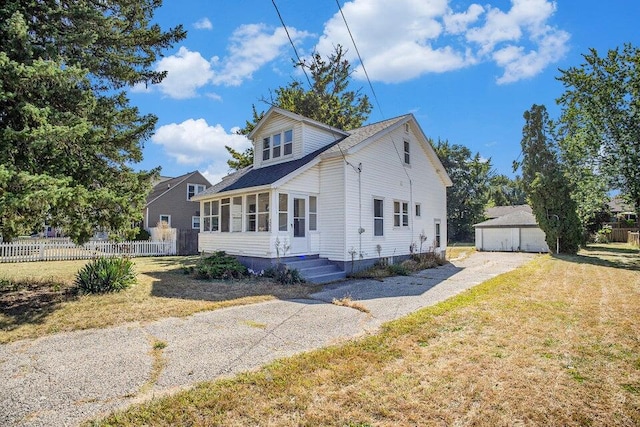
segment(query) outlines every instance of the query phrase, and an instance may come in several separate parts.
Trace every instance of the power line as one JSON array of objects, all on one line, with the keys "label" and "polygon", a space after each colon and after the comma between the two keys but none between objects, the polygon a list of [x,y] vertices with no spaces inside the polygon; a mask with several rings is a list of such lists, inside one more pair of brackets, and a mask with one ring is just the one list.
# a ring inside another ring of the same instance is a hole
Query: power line
[{"label": "power line", "polygon": [[305,68],[304,63],[301,59],[298,53],[294,43],[291,37],[287,27],[276,4],[275,0],[272,0],[272,3],[276,11],[282,25],[285,31],[289,41],[293,49],[299,64],[300,64],[310,88],[313,86]]},{"label": "power line", "polygon": [[347,30],[353,44],[359,60],[362,67],[372,93],[378,107],[380,111],[381,116],[384,117],[383,111],[381,106],[368,74],[356,43],[339,2],[339,0],[335,0],[344,22]]}]

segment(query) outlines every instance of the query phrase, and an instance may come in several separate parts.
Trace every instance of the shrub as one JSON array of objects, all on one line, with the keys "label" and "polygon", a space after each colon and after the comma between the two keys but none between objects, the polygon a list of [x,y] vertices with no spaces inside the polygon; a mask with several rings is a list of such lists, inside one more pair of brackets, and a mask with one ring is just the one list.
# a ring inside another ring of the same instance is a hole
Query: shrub
[{"label": "shrub", "polygon": [[265,270],[264,275],[265,276],[273,279],[280,284],[285,285],[291,285],[305,282],[305,280],[297,269],[289,269],[286,265],[282,264],[278,264],[277,266]]},{"label": "shrub", "polygon": [[113,292],[118,292],[129,287],[136,282],[135,273],[133,270],[133,262],[127,258],[106,258],[102,257],[93,260],[84,266],[76,275],[75,284],[81,292],[88,294],[99,294]]},{"label": "shrub", "polygon": [[410,272],[401,264],[392,264],[387,267],[388,270],[391,275],[396,276],[406,276],[410,274]]},{"label": "shrub", "polygon": [[194,267],[190,268],[194,275],[198,279],[220,279],[225,280],[234,279],[239,279],[245,277],[248,273],[247,268],[240,263],[235,257],[228,255],[223,251],[218,251],[207,257],[199,259]]}]

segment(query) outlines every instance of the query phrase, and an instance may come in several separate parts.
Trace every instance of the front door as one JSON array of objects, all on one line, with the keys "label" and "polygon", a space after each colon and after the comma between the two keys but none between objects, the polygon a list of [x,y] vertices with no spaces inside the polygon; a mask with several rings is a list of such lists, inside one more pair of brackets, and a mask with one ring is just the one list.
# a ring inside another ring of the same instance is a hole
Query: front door
[{"label": "front door", "polygon": [[292,200],[293,206],[292,212],[293,214],[291,249],[291,254],[303,254],[308,252],[308,240],[307,201],[307,196],[293,196]]}]

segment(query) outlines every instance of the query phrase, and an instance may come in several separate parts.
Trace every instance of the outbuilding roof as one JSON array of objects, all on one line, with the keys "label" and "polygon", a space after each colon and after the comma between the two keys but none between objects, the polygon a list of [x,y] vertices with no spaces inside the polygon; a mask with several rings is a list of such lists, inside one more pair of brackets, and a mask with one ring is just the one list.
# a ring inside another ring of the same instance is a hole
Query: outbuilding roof
[{"label": "outbuilding roof", "polygon": [[500,217],[509,214],[516,212],[522,211],[532,213],[532,208],[526,204],[521,205],[499,206],[490,207],[486,209],[484,213],[487,218],[491,219]]},{"label": "outbuilding roof", "polygon": [[524,227],[538,227],[538,224],[533,214],[525,211],[517,211],[509,214],[485,221],[474,225],[474,227],[483,228],[501,228]]}]

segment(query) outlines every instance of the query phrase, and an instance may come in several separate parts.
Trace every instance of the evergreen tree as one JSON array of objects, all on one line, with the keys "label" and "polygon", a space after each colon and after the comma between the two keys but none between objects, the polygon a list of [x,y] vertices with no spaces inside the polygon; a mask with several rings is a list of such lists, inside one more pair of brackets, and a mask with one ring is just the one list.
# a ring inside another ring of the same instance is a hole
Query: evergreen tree
[{"label": "evergreen tree", "polygon": [[165,32],[150,23],[154,10],[162,4],[157,0],[107,0],[99,2],[72,1],[68,2],[49,1],[27,2],[14,0],[4,2],[0,9],[0,232],[5,241],[40,228],[44,222],[63,229],[76,242],[87,241],[97,227],[132,234],[132,222],[140,219],[151,178],[157,171],[134,172],[130,165],[142,159],[142,144],[152,133],[157,119],[152,115],[141,116],[135,107],[131,107],[122,88],[139,83],[158,83],[165,75],[150,68],[162,50],[186,36],[181,27]]},{"label": "evergreen tree", "polygon": [[540,227],[545,233],[547,243],[552,252],[557,252],[556,245],[559,241],[559,253],[577,253],[582,235],[579,219],[576,212],[576,204],[571,195],[571,189],[558,157],[553,123],[549,118],[545,106],[534,104],[530,110],[524,113],[525,124],[523,128],[522,149],[522,162],[514,164],[514,169],[520,166],[522,170],[523,185],[534,214]]}]

